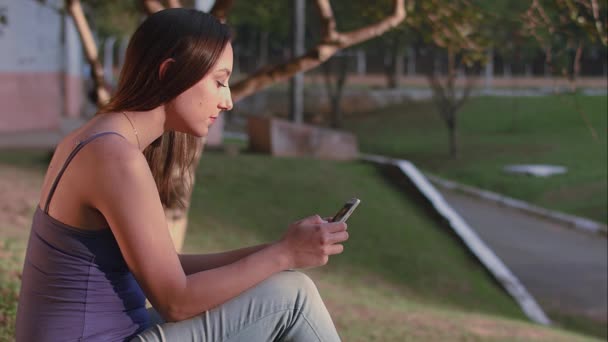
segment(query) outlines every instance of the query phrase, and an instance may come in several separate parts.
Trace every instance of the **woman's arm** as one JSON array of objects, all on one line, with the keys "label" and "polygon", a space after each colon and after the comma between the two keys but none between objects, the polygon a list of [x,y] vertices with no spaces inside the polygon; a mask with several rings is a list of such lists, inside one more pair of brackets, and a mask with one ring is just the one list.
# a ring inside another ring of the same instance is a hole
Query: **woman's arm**
[{"label": "woman's arm", "polygon": [[269,244],[263,244],[261,245],[253,246],[230,251],[217,253],[205,254],[180,254],[179,257],[180,262],[185,274],[189,275],[195,273],[219,267],[230,264],[269,246]]},{"label": "woman's arm", "polygon": [[92,142],[88,153],[95,153],[94,162],[83,171],[92,176],[91,186],[88,190],[90,205],[98,209],[108,222],[129,268],[155,308],[169,321],[183,320],[220,305],[259,283],[275,273],[290,268],[314,267],[325,264],[329,255],[340,253],[343,247],[337,243],[347,239],[344,223],[325,223],[317,216],[293,223],[283,238],[229,264],[187,275],[173,246],[156,186],[145,158],[136,148],[129,146],[119,138],[107,138],[102,143]]}]

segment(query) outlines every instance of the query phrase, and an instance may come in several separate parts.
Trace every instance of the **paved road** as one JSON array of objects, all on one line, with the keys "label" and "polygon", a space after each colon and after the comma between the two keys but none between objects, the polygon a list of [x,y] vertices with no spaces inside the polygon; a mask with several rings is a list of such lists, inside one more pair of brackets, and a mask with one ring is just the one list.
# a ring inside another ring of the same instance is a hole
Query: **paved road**
[{"label": "paved road", "polygon": [[607,320],[608,312],[608,240],[604,237],[580,232],[513,209],[486,202],[473,197],[442,188],[437,188],[456,211],[457,211],[519,279],[544,309],[554,308],[564,312],[587,315],[600,319]]}]

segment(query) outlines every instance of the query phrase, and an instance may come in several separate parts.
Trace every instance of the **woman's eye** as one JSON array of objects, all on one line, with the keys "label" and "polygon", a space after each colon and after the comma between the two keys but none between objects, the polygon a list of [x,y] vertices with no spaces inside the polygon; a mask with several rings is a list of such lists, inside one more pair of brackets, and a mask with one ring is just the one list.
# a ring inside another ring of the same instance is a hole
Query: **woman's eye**
[{"label": "woman's eye", "polygon": [[217,81],[217,85],[221,87],[227,87],[227,84],[225,84],[219,81]]}]

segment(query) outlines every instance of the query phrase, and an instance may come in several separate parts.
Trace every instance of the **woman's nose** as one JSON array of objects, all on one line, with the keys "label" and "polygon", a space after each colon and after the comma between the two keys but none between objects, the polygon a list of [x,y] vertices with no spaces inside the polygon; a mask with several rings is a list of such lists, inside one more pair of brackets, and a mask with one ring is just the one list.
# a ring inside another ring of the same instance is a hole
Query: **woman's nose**
[{"label": "woman's nose", "polygon": [[233,108],[233,104],[231,96],[231,94],[228,94],[228,96],[226,96],[222,102],[219,107],[224,111],[228,111],[232,109]]}]

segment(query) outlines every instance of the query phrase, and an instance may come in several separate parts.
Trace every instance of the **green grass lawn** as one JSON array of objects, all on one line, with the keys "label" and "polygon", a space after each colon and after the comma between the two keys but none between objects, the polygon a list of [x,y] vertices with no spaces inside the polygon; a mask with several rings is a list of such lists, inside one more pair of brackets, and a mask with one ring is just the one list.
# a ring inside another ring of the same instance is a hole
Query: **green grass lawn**
[{"label": "green grass lawn", "polygon": [[[448,229],[422,208],[420,198],[395,189],[374,165],[358,162],[335,162],[306,159],[275,159],[261,155],[228,156],[217,152],[204,152],[198,172],[190,214],[190,223],[185,245],[186,252],[212,252],[277,239],[291,221],[313,214],[331,216],[347,198],[357,196],[363,201],[349,221],[350,239],[343,254],[333,257],[327,267],[307,271],[316,281],[340,332],[345,341],[578,341],[586,338],[553,328],[549,329],[528,323],[517,305],[492,279],[480,265],[450,234]],[[15,290],[18,279],[13,270],[21,268],[24,239],[0,246],[0,257],[9,263],[0,263],[1,273],[9,278],[0,277],[0,290],[3,294],[0,304],[0,339],[10,337],[11,325],[14,320]],[[32,157],[21,154],[0,155],[0,170],[2,162],[38,170],[41,178],[44,163],[39,161],[43,154]]]},{"label": "green grass lawn", "polygon": [[[345,128],[354,132],[358,137],[362,152],[386,155],[411,160],[424,170],[443,177],[531,202],[540,206],[607,223],[607,96],[558,95],[542,97],[483,97],[470,99],[460,112],[457,127],[460,155],[456,158],[449,158],[447,130],[431,102],[426,101],[406,103],[368,113],[354,115],[345,122]],[[567,174],[544,178],[508,174],[503,171],[505,164],[560,164],[568,168]],[[594,140],[582,116],[577,111],[577,104],[599,136]]]}]

